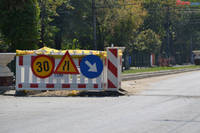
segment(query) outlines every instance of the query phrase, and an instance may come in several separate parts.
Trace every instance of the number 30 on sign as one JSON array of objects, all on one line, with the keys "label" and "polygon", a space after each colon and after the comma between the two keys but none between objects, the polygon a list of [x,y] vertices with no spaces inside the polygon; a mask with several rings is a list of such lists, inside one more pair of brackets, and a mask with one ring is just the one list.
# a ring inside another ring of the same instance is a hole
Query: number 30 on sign
[{"label": "number 30 on sign", "polygon": [[53,72],[55,64],[54,65],[54,60],[48,56],[44,55],[40,55],[36,57],[32,60],[31,65],[32,72],[38,77],[43,78],[45,78],[51,75]]}]

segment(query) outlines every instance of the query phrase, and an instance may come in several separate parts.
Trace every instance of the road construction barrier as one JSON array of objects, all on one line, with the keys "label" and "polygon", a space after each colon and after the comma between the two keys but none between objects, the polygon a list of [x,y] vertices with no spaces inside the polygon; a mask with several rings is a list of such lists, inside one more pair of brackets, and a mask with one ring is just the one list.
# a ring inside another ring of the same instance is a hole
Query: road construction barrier
[{"label": "road construction barrier", "polygon": [[121,48],[111,47],[107,48],[107,52],[105,51],[80,50],[65,50],[61,51],[45,47],[38,50],[30,51],[23,51],[17,50],[16,52],[17,56],[16,61],[16,91],[25,90],[99,90],[118,91],[119,88],[121,88],[121,78],[122,56],[122,52]]},{"label": "road construction barrier", "polygon": [[119,55],[119,48],[114,48],[110,47],[112,48],[107,48],[107,58],[108,56],[107,63],[107,89],[110,90],[114,90],[112,91],[118,90],[121,86],[121,78],[122,62],[122,57],[123,56]]}]

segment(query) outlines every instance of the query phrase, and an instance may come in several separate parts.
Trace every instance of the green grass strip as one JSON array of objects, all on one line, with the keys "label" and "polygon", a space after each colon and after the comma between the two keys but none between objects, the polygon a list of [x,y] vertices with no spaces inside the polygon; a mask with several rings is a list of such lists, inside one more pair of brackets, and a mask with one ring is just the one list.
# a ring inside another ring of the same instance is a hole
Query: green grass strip
[{"label": "green grass strip", "polygon": [[190,65],[186,66],[182,66],[174,67],[154,67],[140,68],[135,68],[128,70],[123,71],[122,73],[125,74],[137,73],[148,72],[162,71],[165,70],[172,70],[187,69],[193,69],[200,68],[200,66]]}]

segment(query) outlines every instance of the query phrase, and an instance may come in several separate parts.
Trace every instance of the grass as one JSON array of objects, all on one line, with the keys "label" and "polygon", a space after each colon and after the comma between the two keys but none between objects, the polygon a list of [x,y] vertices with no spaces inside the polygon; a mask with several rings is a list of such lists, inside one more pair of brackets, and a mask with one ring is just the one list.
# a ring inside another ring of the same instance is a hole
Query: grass
[{"label": "grass", "polygon": [[191,69],[200,68],[200,66],[190,65],[186,66],[182,66],[174,67],[154,67],[142,68],[138,68],[140,69],[136,68],[132,69],[123,71],[123,74],[140,73],[145,72],[163,71],[164,70],[172,70],[187,69]]}]

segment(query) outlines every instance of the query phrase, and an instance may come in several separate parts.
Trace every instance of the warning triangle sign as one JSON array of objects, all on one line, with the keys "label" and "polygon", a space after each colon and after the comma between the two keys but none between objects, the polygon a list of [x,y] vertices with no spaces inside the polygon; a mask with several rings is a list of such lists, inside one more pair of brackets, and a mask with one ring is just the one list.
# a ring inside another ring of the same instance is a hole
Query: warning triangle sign
[{"label": "warning triangle sign", "polygon": [[64,56],[63,56],[56,69],[54,73],[57,74],[79,74],[79,72],[74,62],[68,52],[67,50]]}]

